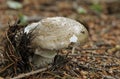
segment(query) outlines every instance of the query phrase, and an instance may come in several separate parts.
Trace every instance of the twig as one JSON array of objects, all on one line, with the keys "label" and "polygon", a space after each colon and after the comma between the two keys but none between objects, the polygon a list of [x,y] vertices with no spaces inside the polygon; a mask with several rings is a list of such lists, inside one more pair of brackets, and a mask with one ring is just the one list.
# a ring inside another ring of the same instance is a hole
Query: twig
[{"label": "twig", "polygon": [[113,47],[109,47],[105,48],[88,48],[84,49],[76,48],[76,49],[81,51],[82,50],[107,50],[112,48]]},{"label": "twig", "polygon": [[23,74],[21,74],[15,77],[9,79],[20,79],[31,75],[39,73],[46,70],[52,66],[48,66],[47,68],[43,68],[38,70],[33,71]]},{"label": "twig", "polygon": [[48,74],[61,79],[61,76],[53,72],[54,73],[52,73],[48,71],[49,72],[44,72],[41,74]]},{"label": "twig", "polygon": [[119,58],[115,56],[105,55],[101,54],[89,53],[89,55],[79,54],[69,54],[69,56],[86,56],[91,57],[95,57],[108,58],[113,58],[120,59],[120,58]]},{"label": "twig", "polygon": [[117,79],[115,77],[107,75],[103,75],[103,79]]},{"label": "twig", "polygon": [[27,20],[28,22],[37,21],[38,21],[44,18],[45,17],[39,16],[31,16],[33,17],[28,17]]},{"label": "twig", "polygon": [[0,73],[1,73],[7,69],[7,68],[11,67],[14,63],[12,63],[7,66],[3,68],[2,69],[1,71],[0,69]]},{"label": "twig", "polygon": [[[93,50],[107,50],[113,48],[112,45],[111,47],[101,48],[83,48],[75,47],[76,50],[80,51]],[[71,45],[69,46],[73,48],[73,46]]]}]

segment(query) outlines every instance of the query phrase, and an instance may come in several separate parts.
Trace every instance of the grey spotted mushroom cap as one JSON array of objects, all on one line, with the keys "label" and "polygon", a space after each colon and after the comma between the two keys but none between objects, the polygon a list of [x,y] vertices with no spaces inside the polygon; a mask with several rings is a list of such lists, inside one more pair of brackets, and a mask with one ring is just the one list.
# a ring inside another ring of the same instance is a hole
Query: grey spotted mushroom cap
[{"label": "grey spotted mushroom cap", "polygon": [[32,44],[34,44],[34,46],[39,47],[44,49],[55,50],[61,49],[63,48],[67,48],[70,44],[72,42],[78,44],[83,44],[87,41],[88,37],[88,32],[87,30],[83,25],[76,21],[68,18],[62,17],[51,17],[43,19],[36,23],[33,23],[29,25],[25,28],[25,32],[27,32],[28,34],[28,32],[33,30],[33,33],[36,34],[36,37],[33,39]]}]

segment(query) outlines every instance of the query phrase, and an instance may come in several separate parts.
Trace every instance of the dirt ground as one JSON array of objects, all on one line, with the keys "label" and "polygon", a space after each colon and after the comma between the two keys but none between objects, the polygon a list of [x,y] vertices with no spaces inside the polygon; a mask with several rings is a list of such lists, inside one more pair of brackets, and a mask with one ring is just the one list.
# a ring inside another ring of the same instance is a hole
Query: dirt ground
[{"label": "dirt ground", "polygon": [[[111,0],[110,2],[106,0],[95,0],[88,1],[86,0],[15,0],[22,4],[23,7],[19,9],[15,9],[11,8],[7,5],[7,0],[0,0],[0,42],[1,40],[0,47],[0,51],[1,53],[3,43],[2,42],[2,36],[4,35],[5,31],[9,24],[11,25],[15,22],[17,18],[19,18],[26,23],[34,22],[39,20],[44,17],[61,16],[68,17],[76,20],[84,24],[89,31],[90,36],[88,41],[84,46],[80,47],[79,47],[75,50],[76,54],[74,55],[68,55],[68,57],[62,59],[66,62],[64,62],[56,67],[51,69],[44,70],[36,74],[36,73],[28,76],[24,76],[25,79],[120,79],[120,1],[118,0]],[[17,77],[20,73],[14,74],[16,73],[5,75],[7,74],[1,74],[2,71],[9,70],[9,68],[1,67],[0,65],[0,79],[8,77],[9,78],[13,77]],[[65,54],[72,51],[70,47],[69,49],[65,49],[61,50],[61,53]],[[26,73],[33,72],[31,71],[30,71]],[[12,78],[15,79],[19,79],[17,78]]]}]

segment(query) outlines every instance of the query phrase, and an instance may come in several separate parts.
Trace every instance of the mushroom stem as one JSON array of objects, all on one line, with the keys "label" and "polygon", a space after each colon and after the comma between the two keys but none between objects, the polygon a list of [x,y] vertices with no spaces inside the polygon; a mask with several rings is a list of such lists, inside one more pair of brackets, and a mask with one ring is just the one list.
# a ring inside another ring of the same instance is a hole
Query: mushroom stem
[{"label": "mushroom stem", "polygon": [[72,49],[72,54],[74,54],[76,46],[73,46]]},{"label": "mushroom stem", "polygon": [[32,60],[33,66],[34,64],[36,69],[37,68],[47,66],[47,65],[52,63],[53,58],[49,58],[38,55],[35,54],[33,58],[33,62]]},{"label": "mushroom stem", "polygon": [[57,51],[53,50],[44,50],[40,49],[42,50],[36,50],[34,56],[33,57],[33,61],[32,59],[33,66],[34,64],[36,68],[37,66],[37,68],[47,66],[49,64],[51,64],[54,58],[57,53]]}]

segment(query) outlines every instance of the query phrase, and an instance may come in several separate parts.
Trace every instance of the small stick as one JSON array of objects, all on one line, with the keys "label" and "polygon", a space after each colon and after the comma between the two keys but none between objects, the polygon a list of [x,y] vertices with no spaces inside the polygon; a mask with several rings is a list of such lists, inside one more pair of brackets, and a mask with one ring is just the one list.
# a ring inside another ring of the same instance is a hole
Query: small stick
[{"label": "small stick", "polygon": [[32,71],[27,73],[21,74],[15,77],[9,79],[20,79],[31,75],[39,73],[46,70],[52,66],[48,66],[47,68],[43,68],[38,70]]},{"label": "small stick", "polygon": [[88,48],[84,49],[76,48],[76,49],[81,51],[82,50],[107,50],[112,48],[113,47],[109,47],[105,48]]},{"label": "small stick", "polygon": [[7,66],[1,69],[0,72],[1,73],[7,69],[7,68],[11,67],[14,63],[12,63]]},{"label": "small stick", "polygon": [[29,22],[35,21],[39,21],[45,17],[39,16],[31,16],[33,17],[28,17],[27,20]]}]

